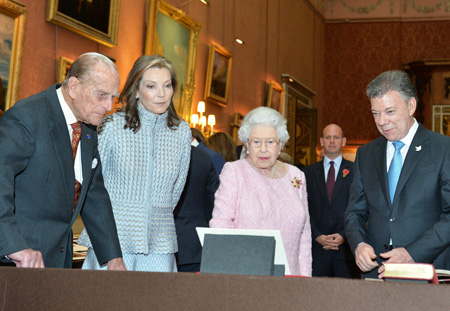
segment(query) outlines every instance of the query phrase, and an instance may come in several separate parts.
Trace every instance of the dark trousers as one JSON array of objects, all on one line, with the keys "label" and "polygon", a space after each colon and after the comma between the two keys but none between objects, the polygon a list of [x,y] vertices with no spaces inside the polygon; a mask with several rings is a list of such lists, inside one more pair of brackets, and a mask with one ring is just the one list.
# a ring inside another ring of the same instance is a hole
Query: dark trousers
[{"label": "dark trousers", "polygon": [[326,251],[320,252],[320,256],[317,254],[313,254],[312,271],[312,276],[319,277],[333,277],[348,278],[352,278],[361,279],[361,273],[356,264],[354,259],[350,260],[339,258],[335,255],[337,255],[333,250]]},{"label": "dark trousers", "polygon": [[177,265],[178,271],[179,272],[199,272],[200,270],[200,263],[196,263],[194,264],[189,264],[181,265]]}]

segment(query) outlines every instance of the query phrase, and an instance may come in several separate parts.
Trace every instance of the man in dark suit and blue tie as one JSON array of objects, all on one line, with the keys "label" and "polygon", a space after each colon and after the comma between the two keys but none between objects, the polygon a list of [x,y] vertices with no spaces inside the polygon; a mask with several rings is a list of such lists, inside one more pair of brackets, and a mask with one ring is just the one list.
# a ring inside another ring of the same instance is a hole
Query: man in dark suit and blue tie
[{"label": "man in dark suit and blue tie", "polygon": [[54,85],[42,92],[18,102],[4,114],[0,121],[0,263],[13,264],[19,267],[42,268],[46,267],[63,268],[71,268],[73,255],[72,226],[80,212],[82,219],[90,235],[100,264],[107,264],[109,270],[126,270],[123,262],[110,200],[103,183],[102,168],[98,152],[96,127],[101,121],[106,112],[112,109],[113,98],[117,96],[119,84],[119,76],[116,66],[106,57],[97,53],[86,53],[77,58],[69,70],[67,77],[63,83]]},{"label": "man in dark suit and blue tie", "polygon": [[450,269],[450,138],[428,130],[418,123],[413,116],[417,105],[417,95],[413,84],[407,74],[401,71],[387,71],[375,78],[367,87],[366,93],[371,103],[371,109],[376,125],[382,136],[358,149],[354,167],[354,180],[351,187],[349,203],[344,218],[345,233],[355,255],[356,263],[363,272],[363,277],[382,277],[384,270],[383,262],[408,262],[431,263],[437,268]]},{"label": "man in dark suit and blue tie", "polygon": [[308,203],[312,233],[312,253],[313,259],[311,276],[353,278],[360,278],[360,273],[345,237],[343,223],[343,215],[347,206],[350,187],[353,177],[353,162],[347,160],[342,157],[342,150],[346,142],[342,129],[337,124],[330,124],[324,128],[323,135],[320,139],[321,145],[324,149],[324,159],[303,169],[307,183]]}]

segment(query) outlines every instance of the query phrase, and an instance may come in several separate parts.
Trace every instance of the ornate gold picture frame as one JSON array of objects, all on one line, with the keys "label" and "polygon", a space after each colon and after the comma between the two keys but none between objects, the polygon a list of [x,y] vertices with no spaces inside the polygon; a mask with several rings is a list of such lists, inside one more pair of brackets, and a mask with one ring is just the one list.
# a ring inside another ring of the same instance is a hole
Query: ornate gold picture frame
[{"label": "ornate gold picture frame", "polygon": [[242,121],[244,117],[245,116],[238,112],[237,111],[234,115],[234,123],[229,124],[232,128],[232,137],[237,145],[240,144],[240,141],[238,137],[238,132],[240,128]]},{"label": "ornate gold picture frame", "polygon": [[0,1],[0,24],[2,28],[0,35],[0,78],[1,82],[0,95],[0,110],[5,111],[11,107],[16,101],[18,97],[20,79],[24,37],[27,14],[27,10],[25,6],[16,2]]},{"label": "ornate gold picture frame", "polygon": [[223,47],[213,42],[210,47],[205,90],[205,95],[206,99],[219,104],[219,105],[226,106],[228,102],[228,96],[230,83],[232,63],[232,55]]},{"label": "ornate gold picture frame", "polygon": [[78,1],[56,0],[48,0],[47,5],[47,21],[70,30],[78,34],[109,47],[114,47],[117,43],[117,39],[119,15],[119,0],[89,1],[83,1],[81,6]]},{"label": "ornate gold picture frame", "polygon": [[268,95],[267,100],[267,107],[273,108],[281,113],[283,105],[284,94],[284,90],[282,86],[278,83],[274,81],[271,81],[269,87]]},{"label": "ornate gold picture frame", "polygon": [[58,60],[58,65],[56,79],[57,83],[60,83],[66,78],[68,70],[74,61],[70,59],[64,57],[60,57],[59,62]]},{"label": "ornate gold picture frame", "polygon": [[145,53],[150,55],[155,54],[161,54],[173,63],[177,71],[178,85],[178,89],[173,99],[177,113],[185,120],[189,122],[194,91],[195,89],[195,71],[200,30],[201,24],[190,18],[183,12],[161,0],[150,0],[149,9],[149,21],[147,31],[145,49]]}]

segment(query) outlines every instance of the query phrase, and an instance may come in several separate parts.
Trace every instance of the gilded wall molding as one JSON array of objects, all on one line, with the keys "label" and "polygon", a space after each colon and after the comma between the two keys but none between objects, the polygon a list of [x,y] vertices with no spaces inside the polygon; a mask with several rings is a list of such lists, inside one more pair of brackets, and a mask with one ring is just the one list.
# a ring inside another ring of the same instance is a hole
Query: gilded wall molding
[{"label": "gilded wall molding", "polygon": [[366,14],[378,8],[384,1],[385,0],[379,0],[375,3],[371,5],[359,6],[352,6],[346,3],[347,2],[343,0],[339,0],[344,7],[345,8],[350,11],[353,12],[355,12],[361,14]]},{"label": "gilded wall molding", "polygon": [[325,13],[324,17],[326,22],[347,21],[376,21],[399,20],[445,20],[450,19],[450,0],[363,0],[359,1],[351,0],[325,0]]},{"label": "gilded wall molding", "polygon": [[412,8],[418,12],[422,13],[427,14],[435,12],[441,8],[445,3],[445,11],[449,13],[450,7],[450,1],[448,0],[443,0],[440,2],[434,5],[428,6],[422,6],[418,4],[413,0],[407,0],[409,1],[404,0],[404,10],[405,14],[407,12],[408,4],[409,3]]}]

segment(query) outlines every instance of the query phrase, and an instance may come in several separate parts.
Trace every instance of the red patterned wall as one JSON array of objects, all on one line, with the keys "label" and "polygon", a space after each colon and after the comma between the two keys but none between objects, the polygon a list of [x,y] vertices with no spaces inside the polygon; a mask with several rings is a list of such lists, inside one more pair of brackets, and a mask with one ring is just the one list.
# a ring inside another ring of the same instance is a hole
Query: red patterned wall
[{"label": "red patterned wall", "polygon": [[450,58],[450,21],[435,21],[431,22],[383,22],[361,23],[345,23],[327,24],[325,30],[324,95],[323,124],[335,123],[340,124],[343,128],[349,144],[360,144],[365,143],[379,136],[370,111],[370,103],[365,95],[365,88],[370,81],[383,71],[403,68],[403,64],[418,60]]}]

